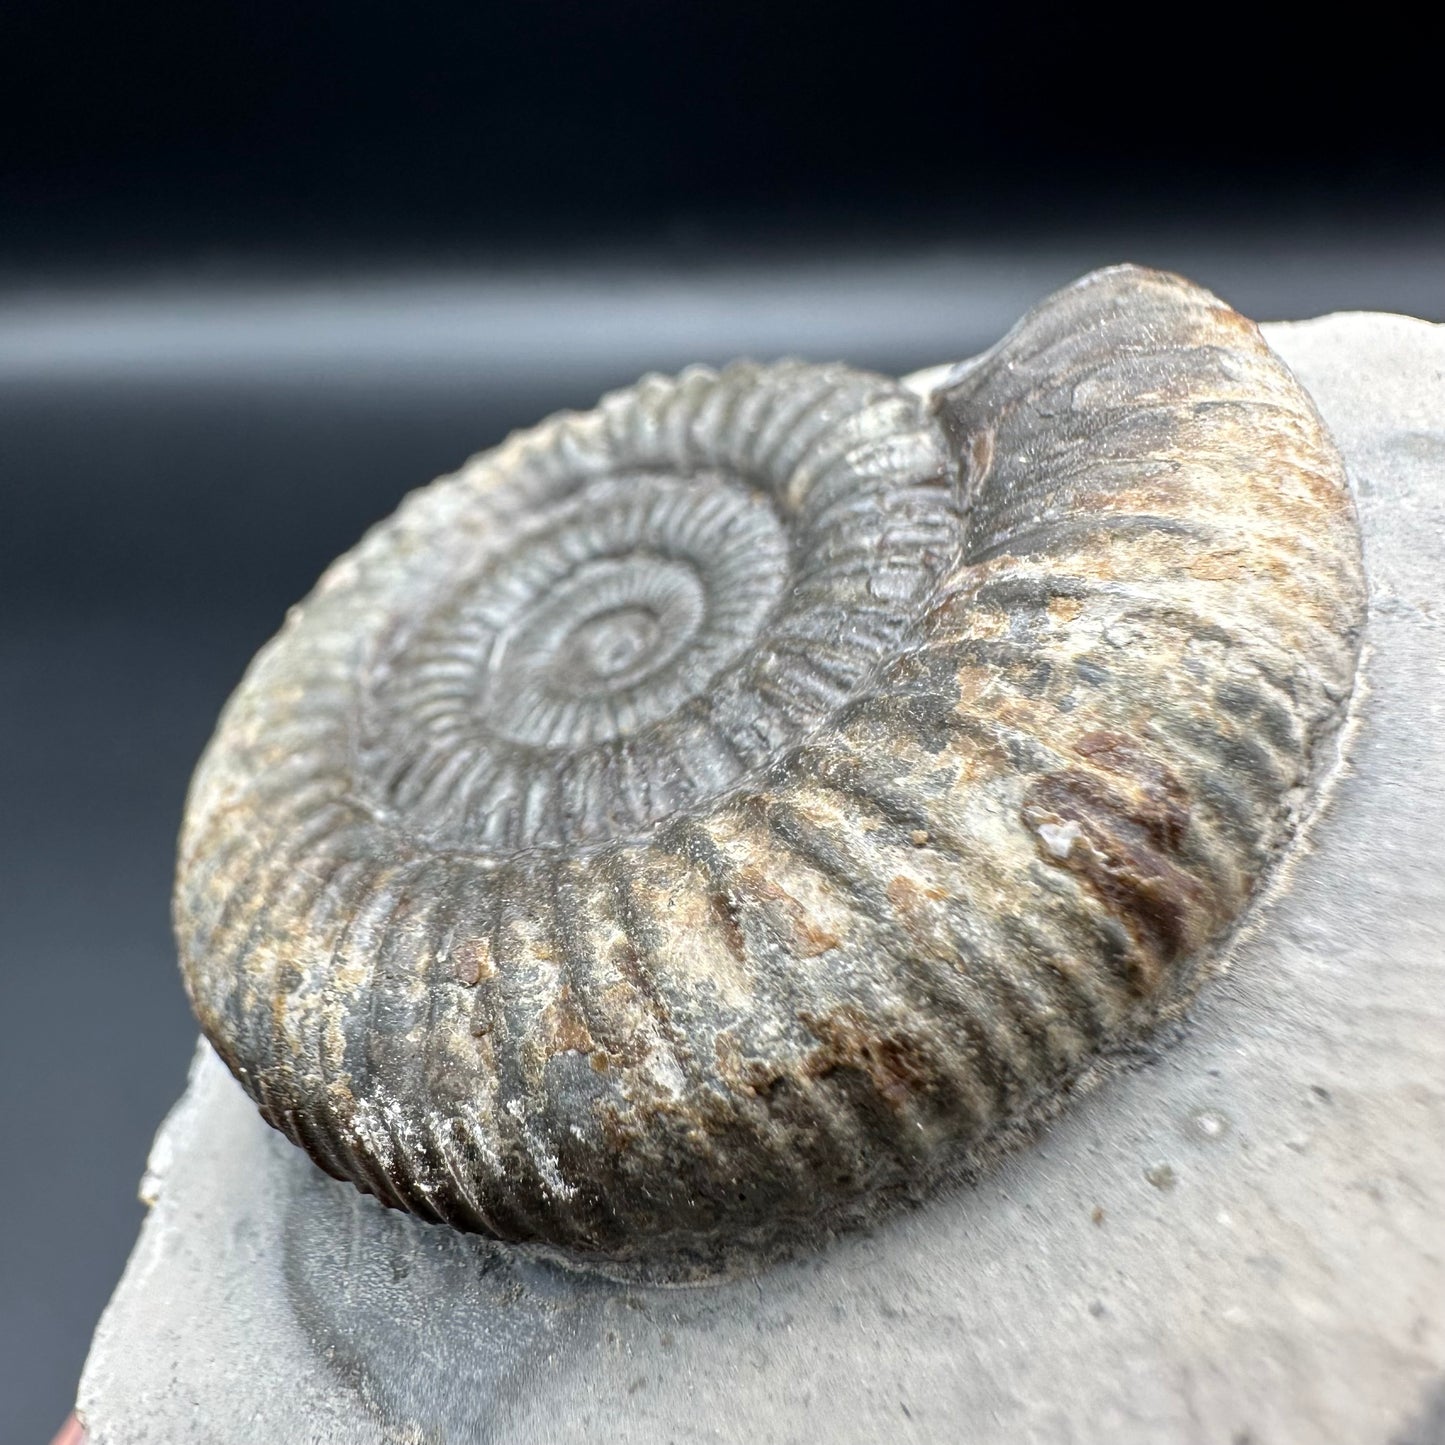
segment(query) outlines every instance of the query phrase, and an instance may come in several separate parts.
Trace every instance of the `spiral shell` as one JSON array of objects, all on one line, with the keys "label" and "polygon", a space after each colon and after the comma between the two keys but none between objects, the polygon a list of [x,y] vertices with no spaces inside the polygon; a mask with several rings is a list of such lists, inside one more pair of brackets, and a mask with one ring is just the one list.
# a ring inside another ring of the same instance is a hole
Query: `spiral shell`
[{"label": "spiral shell", "polygon": [[1307,397],[1245,319],[1178,277],[1118,267],[1061,291],[925,400],[895,381],[838,366],[741,364],[646,380],[587,414],[557,416],[418,493],[332,567],[250,668],[196,772],[183,829],[175,908],[183,971],[204,1030],[268,1119],[332,1173],[429,1220],[608,1261],[707,1260],[850,1215],[881,1191],[917,1182],[1051,1108],[1074,1079],[1180,1006],[1289,833],[1353,681],[1363,596],[1357,537],[1339,459]]}]

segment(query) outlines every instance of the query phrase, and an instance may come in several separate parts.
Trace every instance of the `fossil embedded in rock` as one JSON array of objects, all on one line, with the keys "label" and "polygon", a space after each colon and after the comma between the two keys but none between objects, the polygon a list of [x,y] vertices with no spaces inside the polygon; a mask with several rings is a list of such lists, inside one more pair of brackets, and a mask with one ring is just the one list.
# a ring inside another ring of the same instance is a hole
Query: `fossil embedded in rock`
[{"label": "fossil embedded in rock", "polygon": [[925,399],[895,381],[840,366],[739,364],[647,379],[586,414],[556,416],[416,494],[330,570],[251,666],[196,772],[182,838],[175,910],[183,969],[204,1030],[268,1118],[327,1168],[391,1204],[458,1227],[614,1261],[704,1260],[848,1216],[881,1191],[918,1181],[1051,1108],[1070,1081],[1181,1005],[1291,830],[1352,683],[1363,601],[1357,538],[1340,462],[1309,400],[1246,319],[1179,278],[1118,267],[1061,291]]}]

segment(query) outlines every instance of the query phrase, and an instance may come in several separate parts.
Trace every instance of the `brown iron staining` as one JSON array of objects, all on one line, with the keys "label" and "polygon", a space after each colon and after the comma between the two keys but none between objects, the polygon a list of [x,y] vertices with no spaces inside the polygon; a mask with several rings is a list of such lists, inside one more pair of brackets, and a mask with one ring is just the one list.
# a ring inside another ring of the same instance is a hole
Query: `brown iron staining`
[{"label": "brown iron staining", "polygon": [[750,912],[780,937],[795,957],[813,958],[837,948],[842,941],[839,935],[809,915],[807,909],[778,882],[770,878],[760,868],[744,868],[738,872],[735,887],[726,894],[715,895],[713,902],[714,913],[731,950],[741,957],[747,952],[743,920]]},{"label": "brown iron staining", "polygon": [[492,978],[495,973],[491,960],[491,950],[489,942],[484,939],[469,938],[453,944],[449,955],[453,973],[457,981],[466,987],[474,987],[485,978]]},{"label": "brown iron staining", "polygon": [[541,1035],[546,1053],[573,1052],[591,1056],[594,1048],[594,1042],[585,1019],[578,1008],[569,986],[564,984],[543,1012],[541,1023]]},{"label": "brown iron staining", "polygon": [[880,1032],[863,1011],[846,1004],[823,1016],[803,1015],[800,1020],[822,1046],[810,1054],[805,1066],[806,1077],[823,1081],[839,1071],[851,1071],[865,1076],[880,1097],[893,1111],[904,1112],[917,1094],[934,1087],[939,1074],[939,1060],[924,1042],[902,1029]]},{"label": "brown iron staining", "polygon": [[981,1162],[1051,1113],[1101,1056],[1129,1046],[1190,997],[1210,956],[1288,840],[1352,686],[1364,600],[1357,538],[1339,459],[1308,399],[1244,318],[1182,279],[1119,267],[1060,291],[925,401],[886,377],[791,362],[648,378],[587,414],[557,416],[414,496],[331,570],[252,665],[196,772],[183,831],[174,910],[182,967],[202,1027],[268,1118],[331,1172],[426,1219],[670,1276],[719,1267],[868,1212],[878,1197]]},{"label": "brown iron staining", "polygon": [[1142,995],[1158,985],[1162,970],[1199,942],[1197,923],[1205,889],[1180,856],[1189,817],[1188,801],[1181,780],[1131,739],[1116,733],[1094,732],[1077,741],[1073,751],[1094,768],[1068,768],[1035,778],[1025,795],[1021,816],[1038,836],[1040,852],[1051,863],[1079,874],[1104,906],[1125,927],[1136,946],[1134,986]]}]

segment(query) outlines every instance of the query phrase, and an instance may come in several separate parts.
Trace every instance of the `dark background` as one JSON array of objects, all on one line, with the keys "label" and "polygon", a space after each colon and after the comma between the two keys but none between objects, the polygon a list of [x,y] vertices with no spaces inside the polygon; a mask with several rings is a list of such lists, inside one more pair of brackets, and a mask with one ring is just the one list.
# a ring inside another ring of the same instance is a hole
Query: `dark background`
[{"label": "dark background", "polygon": [[9,0],[0,13],[0,1169],[0,1441],[43,1441],[68,1407],[94,1322],[117,1278],[142,1214],[134,1192],[152,1129],[181,1088],[194,1033],[175,971],[166,910],[172,849],[189,768],[248,658],[326,563],[410,489],[521,424],[653,369],[744,353],[836,357],[897,371],[979,350],[1044,293],[1094,265],[1130,258],[1183,270],[1260,318],[1379,307],[1445,319],[1445,174],[1431,40],[1367,17],[1323,39],[1324,18],[1270,30],[1259,16],[1004,12],[943,5],[528,0],[511,5],[83,4]]}]

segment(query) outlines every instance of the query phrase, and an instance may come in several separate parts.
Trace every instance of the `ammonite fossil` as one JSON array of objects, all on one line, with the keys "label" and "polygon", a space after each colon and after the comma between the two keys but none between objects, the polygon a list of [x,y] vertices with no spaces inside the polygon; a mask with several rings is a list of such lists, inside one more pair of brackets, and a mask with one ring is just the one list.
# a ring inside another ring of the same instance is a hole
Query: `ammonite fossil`
[{"label": "ammonite fossil", "polygon": [[412,497],[330,570],[250,668],[196,772],[182,838],[175,913],[184,973],[205,1032],[267,1118],[330,1172],[427,1219],[605,1261],[700,1260],[826,1225],[993,1146],[1016,1125],[1043,1116],[1083,1074],[1182,1005],[1294,825],[1353,679],[1364,584],[1342,466],[1309,400],[1247,320],[1180,278],[1121,267],[1090,276],[1045,302],[995,349],[922,398],[897,381],[835,365],[743,363],[655,378],[519,435]]}]

